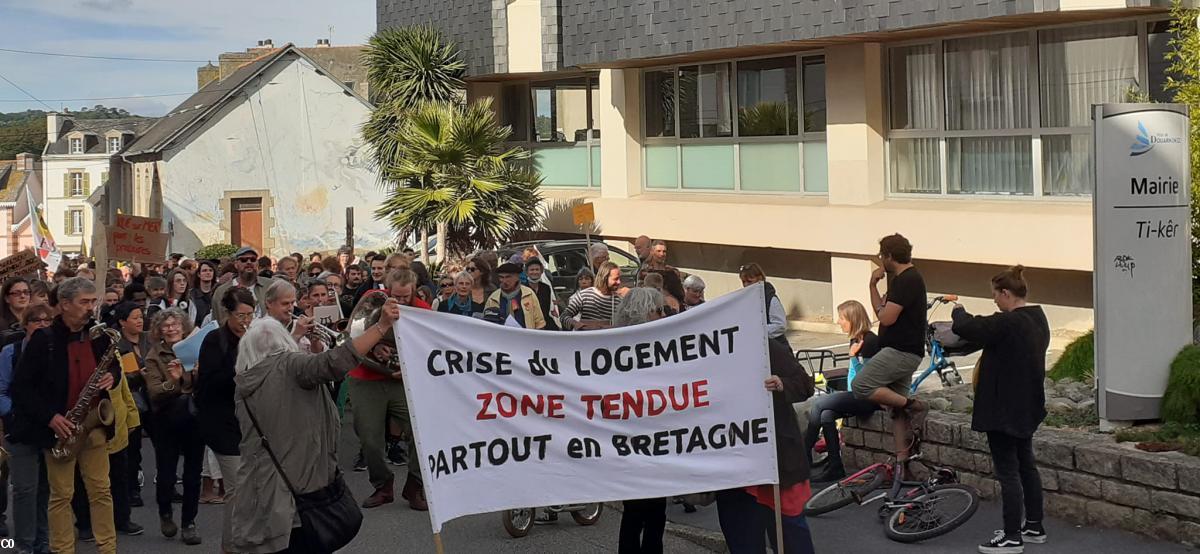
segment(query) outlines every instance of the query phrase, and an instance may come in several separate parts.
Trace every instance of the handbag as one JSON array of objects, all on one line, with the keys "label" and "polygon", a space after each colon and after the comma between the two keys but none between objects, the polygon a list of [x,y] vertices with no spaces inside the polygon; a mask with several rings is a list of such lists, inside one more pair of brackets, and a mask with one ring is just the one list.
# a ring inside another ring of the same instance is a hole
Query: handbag
[{"label": "handbag", "polygon": [[263,446],[294,499],[301,524],[299,528],[293,529],[288,552],[332,553],[344,547],[354,539],[361,527],[363,516],[360,508],[344,481],[340,468],[330,483],[324,487],[312,492],[299,494],[283,470],[247,401],[243,398],[243,403]]}]

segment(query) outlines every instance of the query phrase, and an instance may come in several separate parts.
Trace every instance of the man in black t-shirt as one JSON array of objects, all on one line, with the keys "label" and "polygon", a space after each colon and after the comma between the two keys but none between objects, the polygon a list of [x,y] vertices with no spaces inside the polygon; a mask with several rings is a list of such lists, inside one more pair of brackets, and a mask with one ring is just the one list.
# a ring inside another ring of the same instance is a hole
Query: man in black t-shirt
[{"label": "man in black t-shirt", "polygon": [[[869,400],[892,409],[897,458],[907,459],[910,445],[907,435],[909,428],[921,431],[928,408],[923,402],[908,397],[913,373],[917,370],[924,355],[924,337],[927,325],[926,290],[923,278],[911,262],[912,245],[902,235],[894,234],[880,240],[879,262],[881,266],[871,275],[870,288],[871,300],[879,321],[880,352],[871,358],[858,373],[851,386],[856,397]],[[889,274],[892,278],[885,296],[880,296],[877,284]]]}]

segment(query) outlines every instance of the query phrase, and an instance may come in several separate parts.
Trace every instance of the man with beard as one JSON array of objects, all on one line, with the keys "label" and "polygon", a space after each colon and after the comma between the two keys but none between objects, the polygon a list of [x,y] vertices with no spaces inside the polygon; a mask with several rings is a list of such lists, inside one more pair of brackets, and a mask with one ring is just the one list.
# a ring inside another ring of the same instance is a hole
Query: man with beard
[{"label": "man with beard", "polygon": [[[224,298],[225,292],[231,288],[238,287],[247,289],[254,297],[256,301],[258,314],[262,312],[266,287],[271,284],[271,279],[265,278],[259,275],[257,266],[258,254],[252,247],[242,247],[236,254],[234,258],[238,269],[238,274],[236,278],[228,283],[222,285],[214,291],[213,298]],[[220,325],[224,326],[227,313],[219,301],[212,306],[212,318]]]}]

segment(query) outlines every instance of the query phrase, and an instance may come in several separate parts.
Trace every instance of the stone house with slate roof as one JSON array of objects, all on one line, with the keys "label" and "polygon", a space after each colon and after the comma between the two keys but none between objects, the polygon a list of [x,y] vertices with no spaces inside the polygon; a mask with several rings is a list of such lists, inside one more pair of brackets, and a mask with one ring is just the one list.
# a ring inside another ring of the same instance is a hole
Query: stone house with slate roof
[{"label": "stone house with slate roof", "polygon": [[[632,240],[642,234],[669,241],[669,263],[705,278],[713,295],[738,287],[737,269],[746,262],[762,263],[793,318],[830,322],[840,301],[865,298],[879,238],[898,231],[909,237],[930,293],[966,293],[965,305],[975,313],[993,311],[987,279],[1005,265],[1023,263],[1054,328],[1080,330],[1092,327],[1092,179],[1090,105],[1125,101],[1132,90],[1165,101],[1168,0],[376,0],[378,28],[430,23],[459,45],[468,64],[468,97],[492,97],[499,120],[513,128],[512,141],[532,148],[552,207],[546,235],[579,235],[568,206],[592,201],[600,234],[612,241]],[[581,265],[548,260],[548,271]]]},{"label": "stone house with slate roof", "polygon": [[170,250],[190,255],[206,244],[223,243],[255,246],[261,253],[274,257],[296,251],[333,251],[345,242],[345,209],[355,207],[355,246],[373,248],[392,242],[390,226],[373,218],[373,211],[385,198],[366,156],[359,129],[372,109],[368,101],[291,43],[281,48],[267,49],[220,80],[213,80],[164,116],[122,153],[133,169],[122,184],[122,204],[134,214],[162,218],[170,234]]},{"label": "stone house with slate roof", "polygon": [[0,237],[0,258],[7,257],[21,250],[32,246],[32,234],[26,190],[28,189],[33,198],[41,198],[41,165],[37,161],[35,155],[28,153],[19,153],[14,160],[0,161],[0,229],[3,233]]},{"label": "stone house with slate roof", "polygon": [[109,177],[128,169],[118,155],[155,122],[153,118],[135,117],[112,119],[75,119],[70,114],[52,112],[47,114],[47,143],[42,154],[42,181],[44,185],[40,199],[47,224],[59,248],[66,254],[83,253],[91,248],[93,238],[92,207],[87,201],[88,197],[109,182]]}]

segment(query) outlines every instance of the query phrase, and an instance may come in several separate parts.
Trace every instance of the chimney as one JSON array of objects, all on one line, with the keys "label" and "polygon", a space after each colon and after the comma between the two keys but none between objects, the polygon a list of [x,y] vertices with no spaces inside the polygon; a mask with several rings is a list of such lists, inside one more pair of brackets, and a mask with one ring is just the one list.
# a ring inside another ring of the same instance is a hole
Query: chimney
[{"label": "chimney", "polygon": [[62,126],[64,122],[64,118],[57,112],[49,112],[47,115],[47,139],[48,143],[53,143],[57,142]]},{"label": "chimney", "polygon": [[23,152],[16,155],[17,167],[25,171],[34,171],[35,156],[32,154]]},{"label": "chimney", "polygon": [[207,85],[212,82],[216,81],[220,79],[220,68],[209,62],[208,64],[197,69],[197,90],[203,89]]},{"label": "chimney", "polygon": [[330,47],[330,40],[326,38],[324,39],[319,38],[316,42],[316,47],[321,48],[326,48]]},{"label": "chimney", "polygon": [[266,48],[274,48],[272,39],[268,38],[269,39],[264,39],[261,43],[262,46]]}]

